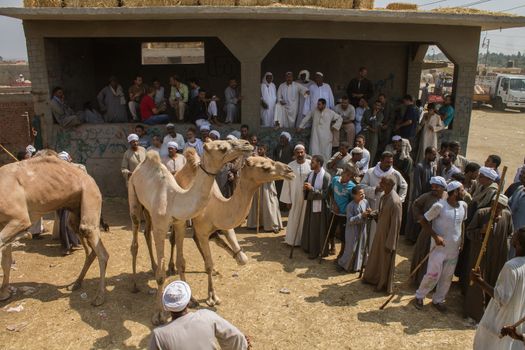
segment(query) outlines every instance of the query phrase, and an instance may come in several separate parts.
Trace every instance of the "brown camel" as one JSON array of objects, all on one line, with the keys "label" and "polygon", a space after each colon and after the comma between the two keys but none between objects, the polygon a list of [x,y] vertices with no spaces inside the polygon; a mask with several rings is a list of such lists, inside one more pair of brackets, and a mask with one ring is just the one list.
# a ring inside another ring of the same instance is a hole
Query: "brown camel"
[{"label": "brown camel", "polygon": [[109,256],[101,241],[99,226],[101,214],[102,198],[100,191],[94,179],[75,165],[59,159],[53,151],[40,152],[38,157],[6,165],[0,168],[0,247],[2,255],[3,282],[0,292],[0,300],[5,300],[10,297],[9,284],[9,276],[12,259],[11,243],[28,234],[27,229],[37,220],[45,214],[62,208],[66,208],[71,211],[70,222],[73,229],[78,233],[86,254],[84,265],[77,279],[68,289],[73,290],[80,288],[82,282],[95,257],[99,259],[100,271],[99,289],[92,303],[95,307],[104,303],[106,266]]},{"label": "brown camel", "polygon": [[154,151],[149,151],[145,160],[135,170],[129,180],[128,189],[128,197],[132,222],[133,238],[131,249],[133,266],[133,290],[137,290],[135,277],[136,271],[136,259],[138,248],[137,238],[141,215],[144,208],[149,217],[155,245],[157,266],[153,266],[158,287],[156,299],[156,311],[152,320],[154,324],[165,323],[170,315],[162,310],[161,298],[162,292],[161,287],[165,281],[164,239],[171,223],[175,219],[184,221],[199,215],[204,209],[211,197],[211,188],[214,183],[215,176],[226,163],[251,152],[253,148],[246,140],[237,140],[233,141],[213,141],[205,143],[203,156],[195,177],[193,186],[188,189],[184,189],[179,186],[170,172],[161,162],[158,153]]}]

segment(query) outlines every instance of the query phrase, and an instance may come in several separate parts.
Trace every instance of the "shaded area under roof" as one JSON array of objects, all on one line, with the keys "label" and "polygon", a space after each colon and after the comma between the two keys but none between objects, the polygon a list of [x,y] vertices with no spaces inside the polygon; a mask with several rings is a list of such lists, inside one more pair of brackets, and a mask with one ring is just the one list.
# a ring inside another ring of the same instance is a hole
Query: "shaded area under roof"
[{"label": "shaded area under roof", "polygon": [[519,27],[525,27],[525,16],[510,16],[495,14],[467,14],[445,13],[429,11],[394,11],[378,9],[372,10],[338,9],[303,7],[233,7],[211,6],[174,6],[172,7],[129,7],[107,8],[0,8],[0,15],[26,20],[82,21],[105,20],[157,20],[180,19],[241,19],[264,20],[296,20],[345,22],[390,23],[480,27],[483,30],[489,30]]}]

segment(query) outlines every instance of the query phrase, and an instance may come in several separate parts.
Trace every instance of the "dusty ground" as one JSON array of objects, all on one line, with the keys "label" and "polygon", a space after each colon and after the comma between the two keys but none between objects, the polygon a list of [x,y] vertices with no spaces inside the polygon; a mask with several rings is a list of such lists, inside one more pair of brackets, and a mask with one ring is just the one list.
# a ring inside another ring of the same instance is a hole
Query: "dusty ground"
[{"label": "dusty ground", "polygon": [[[212,251],[221,276],[216,278],[216,287],[223,302],[215,310],[252,337],[254,349],[420,349],[470,349],[475,330],[461,316],[461,298],[455,285],[448,298],[450,312],[445,316],[427,306],[424,311],[417,311],[409,302],[414,289],[406,283],[411,247],[401,243],[398,251],[396,277],[403,296],[395,299],[385,311],[377,310],[385,298],[357,280],[357,274],[338,274],[330,260],[321,265],[308,259],[297,249],[293,261],[288,258],[289,249],[282,243],[282,234],[258,234],[240,228],[238,238],[250,259],[249,264],[241,268],[223,250],[212,244]],[[105,202],[104,216],[111,226],[111,233],[103,233],[103,240],[110,253],[107,300],[103,306],[95,308],[88,303],[94,295],[98,281],[98,267],[91,268],[82,290],[70,293],[64,287],[74,280],[84,259],[82,251],[67,257],[60,256],[59,244],[48,236],[42,241],[24,241],[14,254],[16,260],[11,279],[14,287],[31,286],[37,288],[34,294],[26,296],[19,293],[9,301],[0,304],[0,349],[141,349],[147,347],[153,299],[151,293],[155,287],[143,241],[139,253],[139,276],[142,287],[140,294],[130,293],[131,260],[129,250],[131,236],[125,201],[112,199]],[[500,153],[512,176],[524,157],[525,114],[503,113],[482,110],[474,112],[468,152],[468,157],[482,162],[488,153]],[[206,296],[206,276],[203,272],[203,265],[193,242],[187,237],[185,249],[189,269],[188,280],[201,304]],[[8,326],[28,323],[26,327],[17,332],[7,330]],[[8,313],[6,308],[21,305],[24,311]],[[280,288],[287,288],[291,294],[280,294]],[[87,298],[82,298],[82,293],[87,293]]]}]

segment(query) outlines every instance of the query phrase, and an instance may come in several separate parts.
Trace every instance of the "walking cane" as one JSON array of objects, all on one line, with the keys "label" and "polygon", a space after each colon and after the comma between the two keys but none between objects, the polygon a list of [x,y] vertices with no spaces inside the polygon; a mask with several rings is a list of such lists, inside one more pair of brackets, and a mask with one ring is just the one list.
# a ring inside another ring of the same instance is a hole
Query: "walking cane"
[{"label": "walking cane", "polygon": [[365,249],[363,259],[361,266],[360,271],[358,278],[358,279],[362,278],[364,271],[368,258],[369,243],[370,239],[371,224],[372,218],[367,218],[366,234],[366,238]]},{"label": "walking cane", "polygon": [[[516,328],[521,325],[521,324],[525,322],[525,315],[524,317],[517,321],[517,322],[510,326],[512,328]],[[508,334],[505,333],[504,335],[503,329],[504,329],[503,327],[499,336],[499,338],[502,338]]]},{"label": "walking cane", "polygon": [[319,264],[321,264],[323,259],[323,253],[327,245],[330,234],[331,229],[334,221],[335,215],[334,213],[330,213],[332,214],[331,222],[330,223],[326,237],[321,251],[320,250],[319,260]]},{"label": "walking cane", "polygon": [[259,187],[258,193],[257,210],[257,218],[256,222],[257,228],[256,233],[259,234],[260,218],[260,211],[261,193],[261,187]]},{"label": "walking cane", "polygon": [[4,149],[2,150],[4,151],[11,157],[16,161],[18,162],[18,159],[8,150],[0,143],[0,148]]},{"label": "walking cane", "polygon": [[[437,246],[434,246],[430,251],[414,269],[410,274],[407,279],[410,280],[417,272],[429,258],[430,254],[435,250]],[[379,309],[382,310],[387,306],[397,293],[393,292],[389,297],[381,306]]]},{"label": "walking cane", "polygon": [[296,231],[293,238],[292,246],[290,252],[289,259],[292,259],[293,257],[293,252],[295,247],[297,234],[297,229]]}]

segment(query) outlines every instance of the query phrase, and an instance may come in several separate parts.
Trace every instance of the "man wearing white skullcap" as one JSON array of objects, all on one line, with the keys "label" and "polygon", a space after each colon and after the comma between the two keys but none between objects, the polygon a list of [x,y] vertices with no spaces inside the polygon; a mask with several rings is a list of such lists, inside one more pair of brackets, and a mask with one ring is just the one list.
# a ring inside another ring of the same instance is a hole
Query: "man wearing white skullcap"
[{"label": "man wearing white skullcap", "polygon": [[30,154],[31,158],[37,151],[36,148],[32,145],[28,145],[26,148],[26,152]]},{"label": "man wearing white skullcap", "polygon": [[249,348],[249,340],[234,326],[211,310],[202,309],[195,312],[188,312],[188,305],[191,299],[191,290],[188,284],[183,281],[175,281],[168,284],[165,288],[162,295],[162,301],[164,309],[171,313],[172,321],[165,325],[158,327],[153,330],[148,349],[151,350],[171,350],[216,349],[217,342],[222,350],[244,350]]},{"label": "man wearing white skullcap", "polygon": [[[485,255],[486,257],[480,267],[480,272],[486,282],[492,286],[496,284],[499,273],[509,258],[509,237],[511,237],[514,230],[510,208],[508,206],[508,198],[502,194],[499,197],[492,229],[490,233]],[[486,207],[476,211],[466,230],[466,236],[470,241],[470,250],[468,266],[465,270],[471,271],[473,268],[480,251],[484,236],[486,232],[486,226],[490,218],[492,207]],[[481,321],[485,307],[488,303],[489,299],[484,297],[483,292],[477,285],[471,285],[468,282],[464,302],[464,315],[472,318],[477,322]]]},{"label": "man wearing white skullcap", "polygon": [[209,138],[213,140],[220,140],[221,136],[219,132],[217,130],[213,130],[209,132]]},{"label": "man wearing white skullcap", "polygon": [[227,135],[226,138],[228,140],[233,140],[231,141],[237,140],[239,139],[235,136],[231,134]]},{"label": "man wearing white skullcap", "polygon": [[130,176],[135,169],[141,162],[145,160],[146,156],[146,150],[139,145],[139,139],[138,135],[134,134],[128,134],[127,140],[130,146],[128,150],[124,153],[123,158],[121,164],[121,172],[125,180],[127,185]]},{"label": "man wearing white skullcap", "polygon": [[465,194],[463,186],[459,181],[452,181],[447,186],[448,198],[439,200],[424,214],[424,218],[420,222],[424,230],[429,231],[433,239],[431,246],[431,252],[428,261],[427,271],[416,293],[415,300],[415,305],[417,309],[422,309],[424,304],[424,299],[429,292],[436,288],[432,298],[432,304],[439,312],[446,312],[445,299],[451,284],[458,257],[462,244],[462,225],[467,216],[467,204],[462,200]]},{"label": "man wearing white skullcap", "polygon": [[183,168],[186,163],[186,159],[183,155],[178,153],[179,145],[175,142],[171,140],[168,144],[168,158],[164,159],[164,163],[173,176],[179,171]]},{"label": "man wearing white skullcap", "polygon": [[285,243],[289,245],[299,246],[301,243],[304,219],[305,217],[306,202],[304,199],[304,194],[303,187],[306,179],[311,170],[310,166],[311,162],[306,156],[305,147],[301,144],[297,144],[294,148],[295,160],[288,164],[294,173],[295,178],[291,180],[284,180],[282,191],[280,197],[280,201],[286,204],[289,211],[288,219],[288,223],[286,228]]}]

